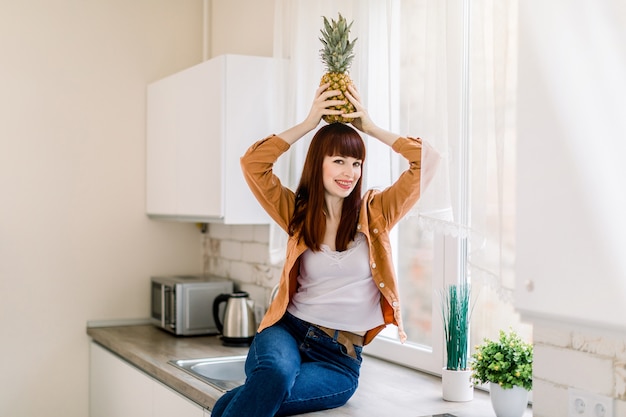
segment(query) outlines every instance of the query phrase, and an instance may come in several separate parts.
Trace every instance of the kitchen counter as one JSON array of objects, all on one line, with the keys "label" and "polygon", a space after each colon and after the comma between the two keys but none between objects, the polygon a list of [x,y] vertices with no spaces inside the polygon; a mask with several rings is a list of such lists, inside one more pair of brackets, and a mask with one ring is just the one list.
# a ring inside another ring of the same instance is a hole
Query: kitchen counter
[{"label": "kitchen counter", "polygon": [[[87,333],[94,341],[112,352],[153,378],[163,383],[201,406],[210,410],[222,393],[204,382],[168,363],[171,359],[190,359],[247,354],[247,348],[224,347],[217,336],[176,337],[151,325],[130,325],[107,327],[88,327]],[[474,400],[468,403],[451,403],[442,400],[440,378],[425,374],[366,355],[363,362],[359,389],[346,405],[338,409],[306,414],[307,417],[322,416],[357,416],[361,417],[386,415],[415,417],[448,412],[460,417],[482,417],[494,415],[490,405],[488,395],[481,391],[476,391]]]}]

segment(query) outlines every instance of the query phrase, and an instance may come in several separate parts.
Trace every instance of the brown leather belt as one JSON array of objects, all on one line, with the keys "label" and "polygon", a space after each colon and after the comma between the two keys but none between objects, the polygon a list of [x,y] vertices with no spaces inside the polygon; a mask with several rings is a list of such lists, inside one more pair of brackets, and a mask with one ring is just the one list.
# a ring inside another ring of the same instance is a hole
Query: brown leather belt
[{"label": "brown leather belt", "polygon": [[320,329],[327,335],[335,340],[346,348],[346,353],[353,358],[357,360],[356,350],[355,352],[354,346],[363,346],[364,337],[360,335],[346,331],[337,330],[313,324],[314,326]]}]

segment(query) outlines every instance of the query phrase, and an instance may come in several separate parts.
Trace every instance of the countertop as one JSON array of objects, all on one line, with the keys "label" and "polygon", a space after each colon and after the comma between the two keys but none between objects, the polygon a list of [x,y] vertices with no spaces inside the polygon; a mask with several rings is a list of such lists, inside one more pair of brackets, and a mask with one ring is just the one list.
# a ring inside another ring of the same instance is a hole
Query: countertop
[{"label": "countertop", "polygon": [[[168,363],[171,359],[193,359],[220,356],[241,355],[247,353],[247,348],[225,347],[217,336],[176,337],[151,325],[130,325],[106,327],[87,327],[87,334],[96,342],[147,374],[205,408],[210,410],[222,393],[209,385]],[[332,410],[307,414],[306,417],[323,416],[375,416],[392,415],[396,417],[415,417],[448,412],[458,417],[482,417],[494,415],[489,403],[488,394],[476,390],[474,400],[467,403],[450,403],[442,400],[440,378],[387,362],[370,356],[364,355],[359,386],[358,390],[345,406]]]}]

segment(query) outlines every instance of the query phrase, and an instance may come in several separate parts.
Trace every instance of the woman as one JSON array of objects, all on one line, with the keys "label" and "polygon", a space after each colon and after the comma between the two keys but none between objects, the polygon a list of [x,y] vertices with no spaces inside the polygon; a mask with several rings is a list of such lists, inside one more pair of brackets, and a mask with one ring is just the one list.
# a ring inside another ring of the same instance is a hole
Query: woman
[{"label": "woman", "polygon": [[[245,384],[222,395],[212,411],[212,417],[286,416],[339,407],[347,402],[357,388],[360,368],[362,347],[369,342],[388,324],[397,324],[401,341],[406,340],[400,315],[400,307],[390,251],[388,231],[411,209],[420,196],[422,140],[402,138],[375,125],[362,105],[358,92],[352,86],[346,96],[355,105],[356,112],[342,115],[351,119],[354,127],[388,145],[408,159],[410,166],[392,186],[383,191],[369,191],[362,197],[361,183],[365,146],[358,132],[347,125],[337,123],[321,127],[311,142],[296,193],[284,187],[272,171],[273,164],[293,143],[318,126],[323,115],[342,114],[331,108],[344,102],[330,99],[340,91],[326,91],[327,84],[318,88],[309,114],[303,122],[276,136],[271,136],[254,144],[241,159],[244,175],[253,193],[270,216],[289,234],[286,259],[277,294],[260,325],[247,357]],[[437,153],[427,152],[435,163]]]}]

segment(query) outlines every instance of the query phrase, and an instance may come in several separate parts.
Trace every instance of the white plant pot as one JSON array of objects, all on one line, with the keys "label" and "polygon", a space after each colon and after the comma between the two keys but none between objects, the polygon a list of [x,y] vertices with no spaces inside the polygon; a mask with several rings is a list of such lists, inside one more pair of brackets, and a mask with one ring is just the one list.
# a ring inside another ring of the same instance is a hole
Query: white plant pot
[{"label": "white plant pot", "polygon": [[460,402],[465,402],[473,400],[474,388],[471,382],[471,378],[472,370],[449,370],[444,367],[442,371],[442,387],[443,399],[447,401]]},{"label": "white plant pot", "polygon": [[522,417],[528,405],[528,396],[529,392],[525,389],[519,386],[515,386],[510,389],[504,389],[497,384],[491,382],[490,387],[490,395],[491,403],[497,417]]}]

